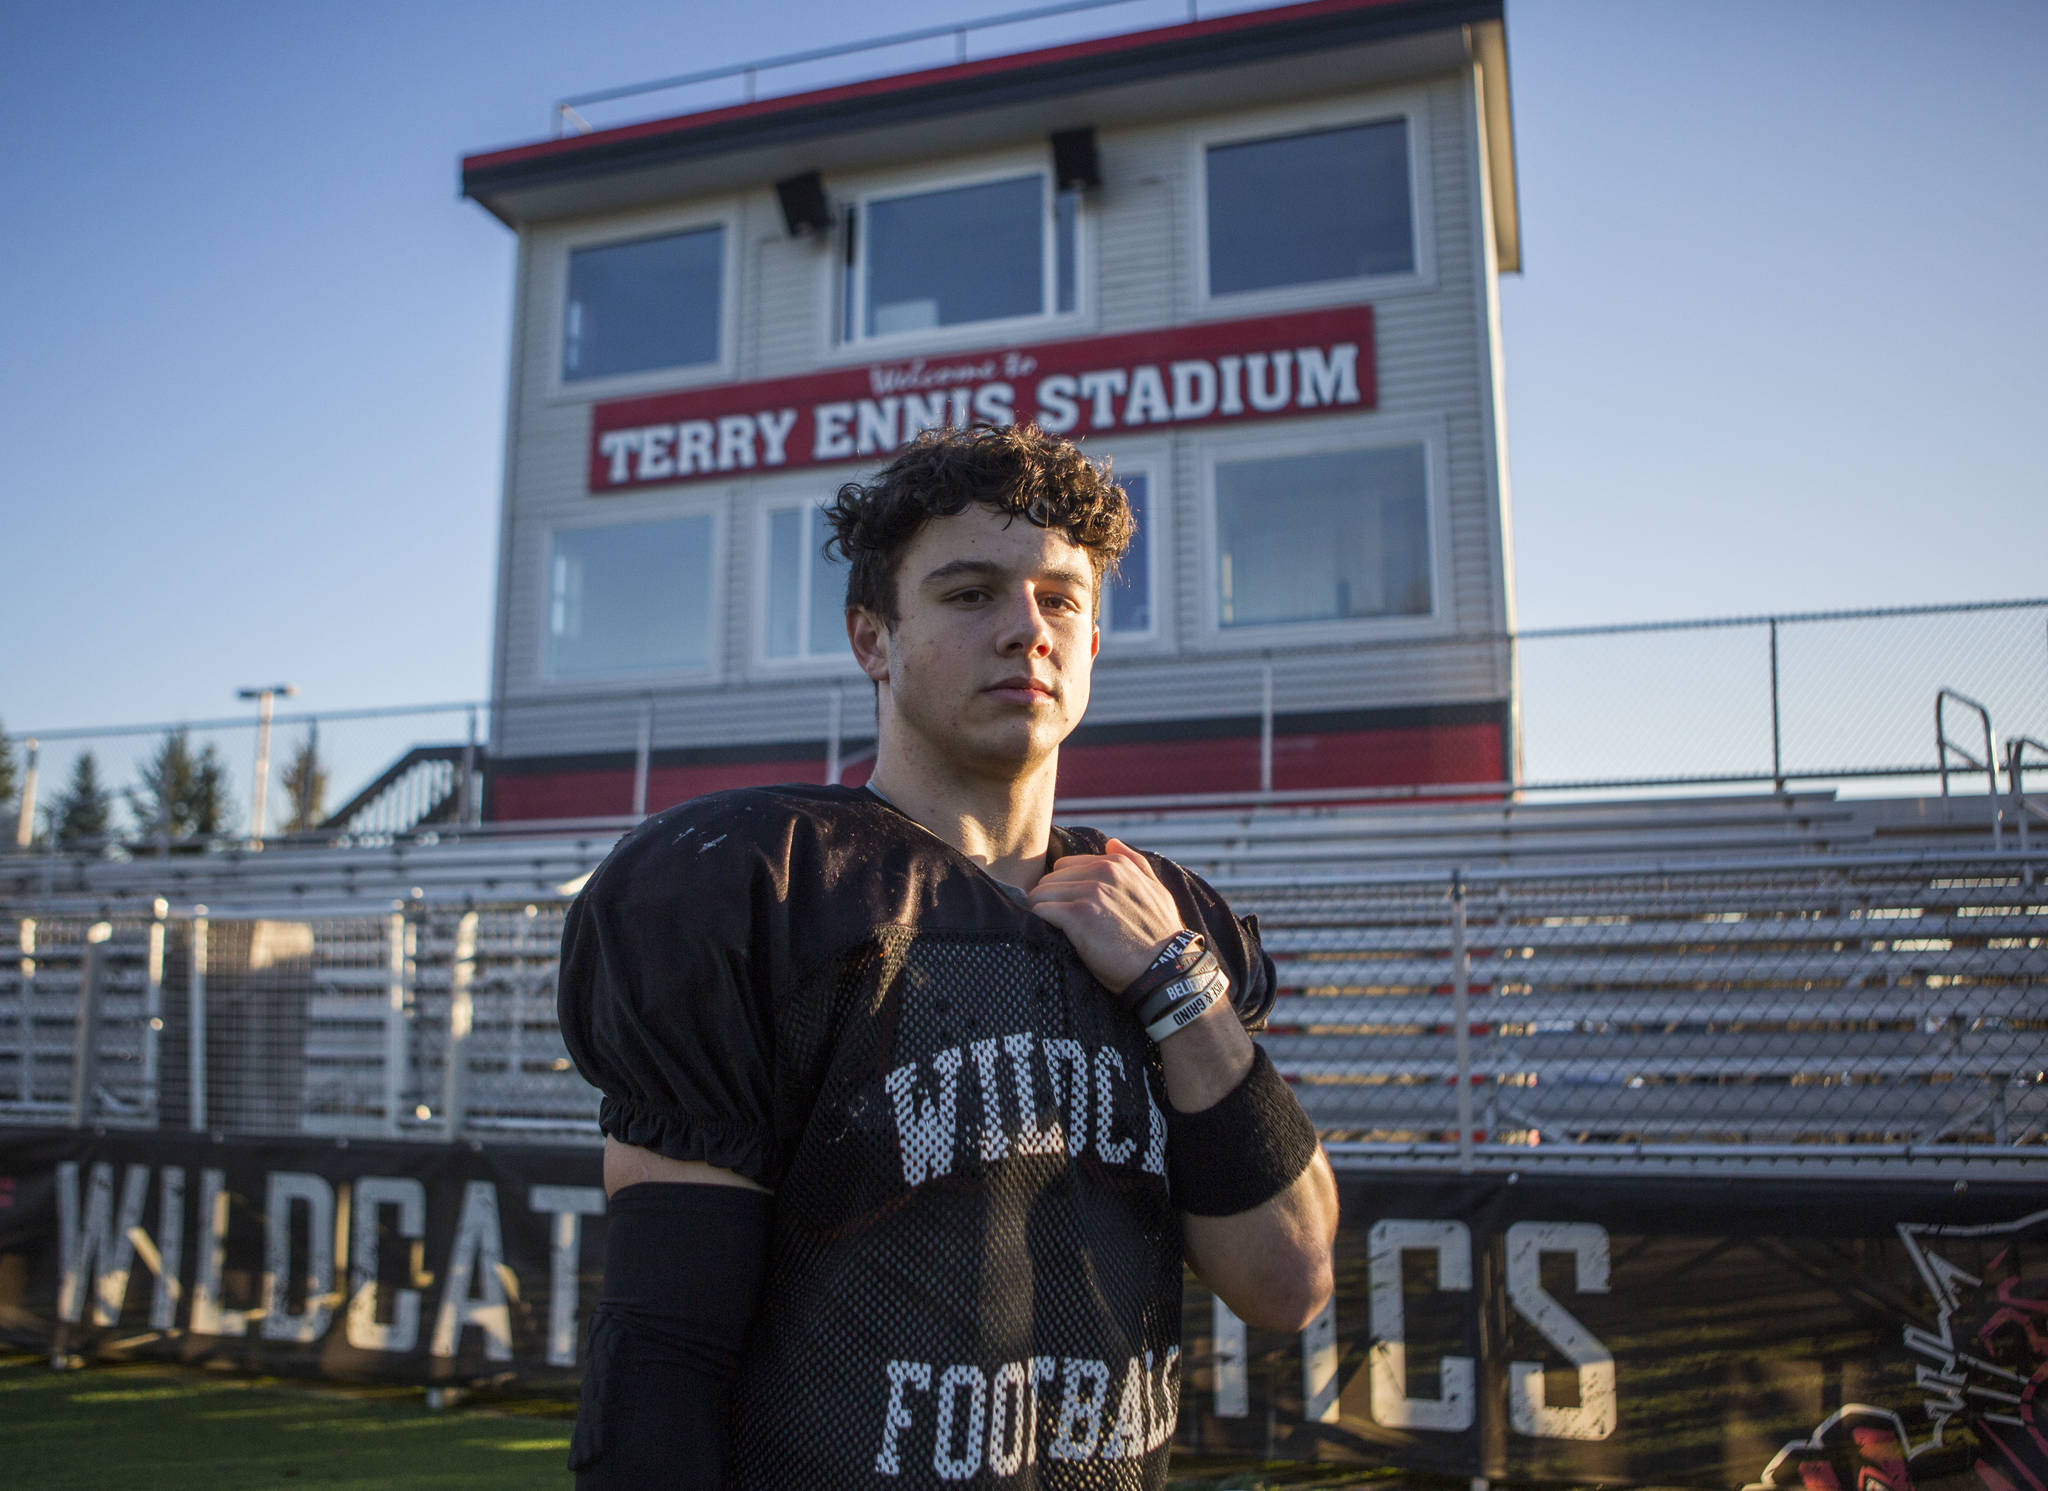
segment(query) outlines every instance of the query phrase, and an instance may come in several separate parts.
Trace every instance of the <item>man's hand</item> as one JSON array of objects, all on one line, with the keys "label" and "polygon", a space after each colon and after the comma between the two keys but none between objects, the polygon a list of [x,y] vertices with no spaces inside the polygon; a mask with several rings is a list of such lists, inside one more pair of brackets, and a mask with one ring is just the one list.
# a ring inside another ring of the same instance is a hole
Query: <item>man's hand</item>
[{"label": "man's hand", "polygon": [[1181,911],[1144,856],[1112,837],[1103,855],[1069,855],[1059,860],[1026,895],[1032,912],[1065,933],[1088,970],[1112,993],[1120,993],[1145,971],[1167,940],[1184,928]]},{"label": "man's hand", "polygon": [[[1328,1161],[1321,1151],[1290,1187],[1249,1211],[1226,1217],[1182,1215],[1186,1258],[1200,1278],[1247,1322],[1282,1330],[1299,1330],[1331,1296],[1333,1282],[1331,1250],[1337,1223],[1337,1196]],[[1180,910],[1143,855],[1112,838],[1104,855],[1074,855],[1061,859],[1027,895],[1031,910],[1065,933],[1086,966],[1105,987],[1119,994],[1149,966],[1163,944],[1184,926]],[[1228,1000],[1220,1002],[1158,1045],[1168,1101],[1181,1114],[1205,1110],[1235,1090],[1253,1065],[1254,1047]]]}]

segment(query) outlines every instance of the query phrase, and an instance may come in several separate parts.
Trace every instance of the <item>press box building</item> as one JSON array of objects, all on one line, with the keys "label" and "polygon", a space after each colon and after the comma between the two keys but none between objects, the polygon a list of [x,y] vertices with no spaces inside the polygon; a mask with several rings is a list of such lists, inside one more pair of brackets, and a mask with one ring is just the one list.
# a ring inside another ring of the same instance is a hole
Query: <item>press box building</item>
[{"label": "press box building", "polygon": [[733,785],[860,776],[873,705],[843,640],[843,568],[822,555],[820,505],[925,425],[1032,419],[1110,460],[1141,514],[1141,536],[1105,602],[1093,704],[1060,763],[1063,798],[1508,780],[1516,759],[1509,532],[1496,277],[1518,267],[1517,218],[1501,1],[1319,0],[610,128],[467,157],[462,189],[519,235],[495,641],[490,815],[501,820],[629,812]]}]

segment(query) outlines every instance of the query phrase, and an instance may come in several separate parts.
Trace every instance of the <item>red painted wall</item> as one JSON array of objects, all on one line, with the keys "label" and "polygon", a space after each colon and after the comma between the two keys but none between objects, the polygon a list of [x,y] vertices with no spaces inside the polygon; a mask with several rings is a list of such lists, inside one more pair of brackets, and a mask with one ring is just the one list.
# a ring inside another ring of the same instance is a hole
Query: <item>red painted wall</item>
[{"label": "red painted wall", "polygon": [[[1274,740],[1274,789],[1283,790],[1499,781],[1506,777],[1500,728],[1492,723],[1281,735]],[[1062,753],[1059,794],[1066,798],[1254,791],[1259,786],[1259,740],[1255,734],[1185,740],[1068,746]],[[496,821],[622,815],[632,812],[633,772],[630,766],[577,770],[521,770],[515,761],[497,767],[490,794],[490,817]],[[648,805],[652,811],[715,790],[790,781],[819,782],[825,769],[823,757],[654,767],[649,772]],[[869,763],[848,768],[841,779],[851,785],[866,780]]]}]

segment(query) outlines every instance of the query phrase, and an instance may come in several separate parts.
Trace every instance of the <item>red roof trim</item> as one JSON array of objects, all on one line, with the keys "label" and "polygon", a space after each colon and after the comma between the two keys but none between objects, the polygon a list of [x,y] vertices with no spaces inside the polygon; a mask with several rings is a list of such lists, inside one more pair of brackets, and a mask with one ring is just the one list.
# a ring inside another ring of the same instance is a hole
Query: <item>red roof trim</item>
[{"label": "red roof trim", "polygon": [[1223,35],[1267,24],[1400,6],[1412,0],[1308,0],[1302,3],[1105,37],[1043,49],[887,76],[701,112],[674,116],[466,156],[462,162],[465,173],[575,153],[584,149],[732,121],[864,97],[884,96],[935,84],[951,83],[1170,42]]}]

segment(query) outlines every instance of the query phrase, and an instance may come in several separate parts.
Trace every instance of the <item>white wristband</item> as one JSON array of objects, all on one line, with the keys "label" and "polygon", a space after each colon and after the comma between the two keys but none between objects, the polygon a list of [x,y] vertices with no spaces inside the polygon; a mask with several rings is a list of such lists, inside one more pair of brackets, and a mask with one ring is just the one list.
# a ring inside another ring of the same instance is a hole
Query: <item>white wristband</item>
[{"label": "white wristband", "polygon": [[1228,992],[1228,978],[1219,975],[1198,993],[1174,1005],[1147,1027],[1147,1036],[1157,1044],[1184,1028],[1225,997]]}]

